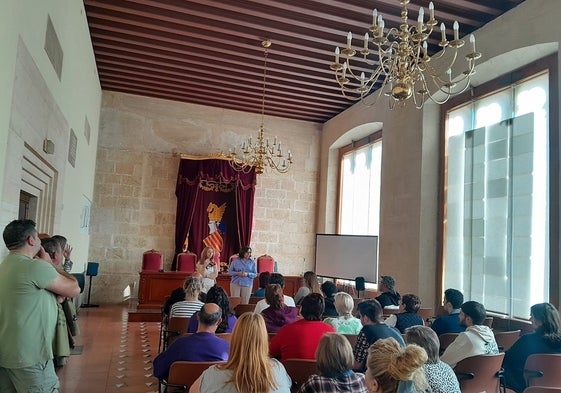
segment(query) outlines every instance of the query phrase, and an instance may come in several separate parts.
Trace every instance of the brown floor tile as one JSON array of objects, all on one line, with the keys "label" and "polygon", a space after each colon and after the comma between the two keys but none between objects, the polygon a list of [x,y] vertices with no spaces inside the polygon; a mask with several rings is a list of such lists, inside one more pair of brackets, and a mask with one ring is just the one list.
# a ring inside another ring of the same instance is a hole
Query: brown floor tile
[{"label": "brown floor tile", "polygon": [[159,322],[128,322],[127,317],[128,305],[103,305],[98,308],[84,308],[79,311],[79,322],[81,334],[75,338],[77,346],[83,345],[82,355],[71,355],[66,365],[57,371],[61,385],[60,393],[71,393],[75,392],[86,393],[144,393],[157,392],[158,380],[152,376],[152,360],[157,355],[159,334]]}]

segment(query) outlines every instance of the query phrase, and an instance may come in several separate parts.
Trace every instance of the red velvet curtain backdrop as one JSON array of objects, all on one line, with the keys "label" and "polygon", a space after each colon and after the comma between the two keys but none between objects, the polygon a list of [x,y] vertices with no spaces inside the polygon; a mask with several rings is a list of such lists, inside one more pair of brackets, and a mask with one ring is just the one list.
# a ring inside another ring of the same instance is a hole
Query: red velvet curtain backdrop
[{"label": "red velvet curtain backdrop", "polygon": [[[175,248],[176,254],[182,252],[187,238],[188,250],[199,255],[207,244],[221,249],[221,260],[225,261],[242,246],[250,245],[252,226],[253,208],[256,180],[256,175],[253,169],[248,173],[236,172],[226,160],[212,159],[191,159],[181,158],[179,168],[176,189],[177,202]],[[175,270],[175,258],[171,269]]]}]

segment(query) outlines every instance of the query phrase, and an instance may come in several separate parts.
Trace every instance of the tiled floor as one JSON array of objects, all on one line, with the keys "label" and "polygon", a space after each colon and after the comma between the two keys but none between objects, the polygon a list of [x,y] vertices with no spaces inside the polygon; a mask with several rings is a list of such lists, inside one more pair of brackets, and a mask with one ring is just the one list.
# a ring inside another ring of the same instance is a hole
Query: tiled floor
[{"label": "tiled floor", "polygon": [[158,380],[152,376],[152,360],[158,353],[159,322],[128,322],[127,316],[128,305],[102,305],[98,308],[82,308],[79,312],[80,335],[76,337],[76,346],[84,346],[81,355],[71,355],[67,364],[57,371],[61,385],[60,393],[158,393]]}]

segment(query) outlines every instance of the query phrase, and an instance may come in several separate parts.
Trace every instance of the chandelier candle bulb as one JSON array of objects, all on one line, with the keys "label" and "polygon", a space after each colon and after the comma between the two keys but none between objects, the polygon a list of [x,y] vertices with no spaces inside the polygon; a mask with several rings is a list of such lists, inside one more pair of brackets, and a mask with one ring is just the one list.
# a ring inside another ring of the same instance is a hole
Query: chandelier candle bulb
[{"label": "chandelier candle bulb", "polygon": [[458,40],[459,38],[459,23],[456,21],[455,20],[453,26],[454,36],[454,40]]},{"label": "chandelier candle bulb", "polygon": [[420,33],[422,30],[424,15],[424,9],[422,6],[419,10],[418,21],[418,32]]},{"label": "chandelier candle bulb", "polygon": [[[460,39],[458,20],[453,23],[453,39],[447,40],[446,26],[435,18],[434,2],[427,0],[428,11],[419,6],[417,20],[409,21],[407,6],[411,0],[394,0],[401,4],[401,24],[390,16],[387,30],[383,16],[376,9],[372,9],[372,24],[364,35],[363,47],[360,51],[360,58],[353,56],[357,53],[352,47],[353,31],[347,34],[347,47],[341,47],[340,53],[345,58],[339,63],[331,63],[329,67],[334,72],[336,81],[345,97],[351,100],[359,100],[369,107],[375,105],[381,97],[389,97],[388,103],[390,108],[403,107],[409,102],[413,103],[417,109],[422,109],[428,98],[440,105],[469,88],[471,76],[475,73],[476,60],[481,58],[481,53],[475,52],[474,38],[469,37],[474,51],[465,55],[467,70],[452,81],[450,69],[459,66],[459,50],[468,38]],[[434,38],[431,34],[440,27],[440,51],[434,51],[428,43],[438,40],[438,32]]]},{"label": "chandelier candle bulb", "polygon": [[469,39],[470,43],[472,44],[472,48],[474,53],[476,52],[475,41],[475,36],[472,34],[470,34]]},{"label": "chandelier candle bulb", "polygon": [[335,63],[337,64],[339,63],[340,49],[341,48],[337,47],[335,49]]}]

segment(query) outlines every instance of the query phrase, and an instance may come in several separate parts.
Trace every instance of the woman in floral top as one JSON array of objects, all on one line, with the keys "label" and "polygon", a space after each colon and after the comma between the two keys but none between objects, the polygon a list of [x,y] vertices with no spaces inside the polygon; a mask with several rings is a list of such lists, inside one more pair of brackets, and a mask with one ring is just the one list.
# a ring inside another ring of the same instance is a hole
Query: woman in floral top
[{"label": "woman in floral top", "polygon": [[358,318],[352,316],[352,311],[354,306],[354,302],[351,296],[348,293],[340,292],[334,295],[335,302],[335,307],[339,316],[337,317],[331,317],[324,319],[324,322],[334,327],[337,332],[343,334],[358,334],[362,328],[362,324]]}]

